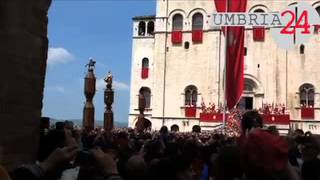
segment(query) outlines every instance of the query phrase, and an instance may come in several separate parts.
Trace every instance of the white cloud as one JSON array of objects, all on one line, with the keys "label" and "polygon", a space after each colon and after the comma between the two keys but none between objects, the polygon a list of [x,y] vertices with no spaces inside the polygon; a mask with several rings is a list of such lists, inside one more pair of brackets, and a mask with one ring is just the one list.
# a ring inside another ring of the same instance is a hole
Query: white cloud
[{"label": "white cloud", "polygon": [[47,90],[53,92],[64,93],[65,92],[65,88],[62,86],[51,86],[53,87],[48,87]]},{"label": "white cloud", "polygon": [[51,47],[48,51],[48,65],[63,64],[67,63],[73,60],[74,58],[72,54],[67,50],[63,48],[56,48]]},{"label": "white cloud", "polygon": [[105,79],[97,79],[96,84],[96,90],[100,91],[104,90],[105,86],[106,86],[104,80]]},{"label": "white cloud", "polygon": [[115,89],[122,90],[129,90],[129,85],[123,82],[114,81],[113,83],[115,87]]},{"label": "white cloud", "polygon": [[[113,88],[117,90],[129,90],[129,85],[123,82],[115,81],[113,81]],[[105,79],[97,79],[96,84],[96,89],[99,91],[103,91],[105,89],[106,85],[105,81],[103,80]]]}]

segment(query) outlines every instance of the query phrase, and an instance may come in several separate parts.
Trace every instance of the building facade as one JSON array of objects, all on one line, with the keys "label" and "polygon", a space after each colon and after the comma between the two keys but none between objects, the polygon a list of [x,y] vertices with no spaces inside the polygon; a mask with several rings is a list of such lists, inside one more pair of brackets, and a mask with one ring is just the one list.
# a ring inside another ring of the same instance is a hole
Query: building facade
[{"label": "building facade", "polygon": [[[211,13],[217,12],[213,1],[189,0],[191,1],[157,0],[156,16],[142,16],[133,18],[133,36],[130,107],[129,116],[129,126],[134,127],[139,113],[138,106],[138,95],[143,94],[146,98],[146,104],[145,117],[151,121],[153,129],[157,130],[164,125],[168,127],[178,126],[180,131],[190,131],[194,125],[199,125],[206,129],[214,129],[214,124],[200,121],[201,103],[218,105],[223,103],[224,95],[224,54],[225,50],[224,36],[220,28],[210,26]],[[299,44],[292,50],[288,51],[280,48],[271,37],[270,29],[260,28],[245,29],[245,88],[239,105],[246,109],[259,109],[265,104],[285,105],[290,116],[290,124],[281,129],[298,128],[316,133],[320,132],[320,74],[317,69],[320,65],[320,34],[315,27],[312,38],[305,44]],[[280,11],[289,5],[295,3],[294,1],[248,0],[247,12],[269,12]],[[306,2],[311,4],[320,14],[320,1],[312,0]],[[187,114],[186,109],[191,106],[196,109],[191,116]]]}]

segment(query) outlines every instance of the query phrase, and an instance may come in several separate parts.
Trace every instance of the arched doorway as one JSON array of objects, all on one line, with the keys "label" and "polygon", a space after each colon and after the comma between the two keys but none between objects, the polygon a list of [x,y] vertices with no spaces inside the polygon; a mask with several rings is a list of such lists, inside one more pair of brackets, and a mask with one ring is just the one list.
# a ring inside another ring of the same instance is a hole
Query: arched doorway
[{"label": "arched doorway", "polygon": [[243,94],[237,106],[237,108],[241,109],[242,110],[251,110],[256,108],[255,104],[257,104],[257,96],[260,95],[256,92],[258,92],[258,86],[256,82],[253,79],[249,78],[245,78],[245,80]]},{"label": "arched doorway", "polygon": [[192,128],[192,132],[197,133],[201,133],[201,127],[198,125],[194,125]]},{"label": "arched doorway", "polygon": [[172,133],[173,132],[179,132],[179,126],[175,124],[173,125],[172,125],[170,129]]},{"label": "arched doorway", "polygon": [[142,129],[144,131],[150,131],[152,127],[152,124],[150,120],[146,118],[144,118],[143,122],[140,122],[143,124],[139,124],[138,117],[137,120],[135,122],[135,127],[136,129],[139,125],[139,129]]}]

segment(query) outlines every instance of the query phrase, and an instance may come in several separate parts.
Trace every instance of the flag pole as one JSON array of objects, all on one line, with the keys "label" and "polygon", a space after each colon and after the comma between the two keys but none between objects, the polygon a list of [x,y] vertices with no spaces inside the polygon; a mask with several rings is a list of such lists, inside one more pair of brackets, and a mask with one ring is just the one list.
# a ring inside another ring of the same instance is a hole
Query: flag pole
[{"label": "flag pole", "polygon": [[[226,25],[225,32],[225,54],[224,69],[225,69],[223,77],[224,79],[224,93],[223,110],[223,133],[227,132],[226,131],[226,119],[227,117],[226,118],[227,113],[226,115],[227,107],[227,97],[226,99],[227,92],[226,94],[227,80],[226,76],[227,74],[227,55],[228,39],[228,28]],[[229,9],[229,0],[226,0],[226,10],[225,12],[227,13]]]}]

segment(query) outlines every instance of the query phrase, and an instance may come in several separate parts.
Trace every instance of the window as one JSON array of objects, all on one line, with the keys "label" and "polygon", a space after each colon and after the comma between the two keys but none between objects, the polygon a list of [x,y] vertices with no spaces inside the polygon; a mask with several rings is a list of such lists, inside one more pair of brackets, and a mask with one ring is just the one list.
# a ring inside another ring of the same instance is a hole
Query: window
[{"label": "window", "polygon": [[[254,27],[253,28],[253,40],[255,41],[259,41],[263,42],[265,39],[265,27],[261,26],[256,26]],[[257,9],[253,12],[256,13],[264,13],[265,11],[261,9]]]},{"label": "window", "polygon": [[149,62],[148,58],[143,58],[142,63],[142,65],[141,78],[144,79],[148,78],[149,66]]},{"label": "window", "polygon": [[245,91],[248,93],[254,93],[254,92],[257,88],[257,84],[251,79],[245,78],[244,88],[244,92]]},{"label": "window", "polygon": [[149,62],[148,58],[143,58],[142,63],[142,68],[149,68]]},{"label": "window", "polygon": [[138,33],[139,36],[144,36],[145,34],[146,27],[146,23],[144,21],[140,21],[142,22],[139,22]]},{"label": "window", "polygon": [[180,14],[175,14],[173,17],[173,27],[172,25],[173,29],[171,30],[176,31],[182,31],[183,29],[183,16]]},{"label": "window", "polygon": [[145,100],[145,108],[150,108],[151,100],[151,92],[150,88],[146,87],[142,87],[139,92],[140,94],[144,96]]},{"label": "window", "polygon": [[185,90],[185,105],[196,106],[197,104],[197,96],[198,94],[197,89],[196,87],[191,85],[192,86],[188,86]]},{"label": "window", "polygon": [[306,84],[302,85],[299,89],[300,99],[300,105],[304,106],[308,106],[308,107],[312,106],[313,108],[314,104],[314,95],[315,93],[314,86],[310,84]]},{"label": "window", "polygon": [[147,34],[150,35],[154,35],[154,22],[153,21],[149,21],[147,27]]},{"label": "window", "polygon": [[173,17],[173,22],[172,31],[173,31],[172,33],[171,40],[173,44],[181,44],[182,42],[182,38],[183,40],[182,36],[183,24],[183,16],[180,14],[175,14]]},{"label": "window", "polygon": [[184,44],[184,48],[187,49],[189,49],[190,44],[187,40]]},{"label": "window", "polygon": [[201,43],[203,39],[203,15],[201,13],[197,13],[193,15],[192,20],[192,41],[197,43]]},{"label": "window", "polygon": [[201,13],[197,13],[193,15],[192,20],[192,30],[202,30],[203,28],[203,15]]},{"label": "window", "polygon": [[251,92],[255,89],[254,88],[251,84],[247,83],[245,83],[244,90],[247,91]]},{"label": "window", "polygon": [[305,54],[305,46],[302,44],[300,47],[300,52],[301,56],[303,54]]}]

